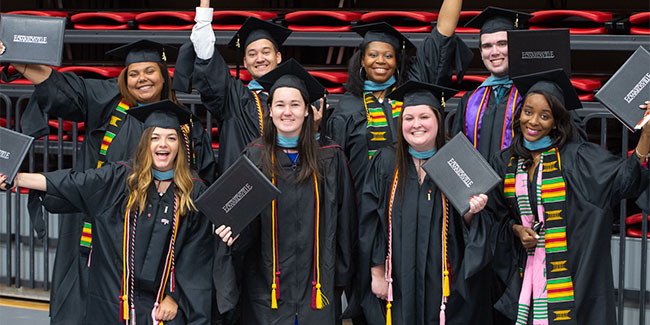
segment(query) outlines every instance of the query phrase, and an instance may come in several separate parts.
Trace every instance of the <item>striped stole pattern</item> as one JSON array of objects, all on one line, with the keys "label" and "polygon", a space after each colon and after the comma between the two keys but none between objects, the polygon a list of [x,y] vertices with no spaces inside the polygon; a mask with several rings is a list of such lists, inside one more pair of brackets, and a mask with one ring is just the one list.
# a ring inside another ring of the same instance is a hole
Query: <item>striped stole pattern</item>
[{"label": "striped stole pattern", "polygon": [[[393,141],[390,125],[383,106],[371,92],[365,92],[363,98],[367,116],[367,126],[368,131],[367,136],[368,155],[370,159],[378,149],[390,145]],[[397,118],[401,112],[403,103],[399,101],[394,101],[387,98],[384,100],[389,100],[391,104],[391,119]]]},{"label": "striped stole pattern", "polygon": [[105,134],[103,138],[99,153],[99,157],[97,165],[97,168],[100,168],[107,160],[106,156],[110,145],[119,131],[123,123],[126,118],[126,112],[130,107],[122,99],[116,107],[111,118]]}]

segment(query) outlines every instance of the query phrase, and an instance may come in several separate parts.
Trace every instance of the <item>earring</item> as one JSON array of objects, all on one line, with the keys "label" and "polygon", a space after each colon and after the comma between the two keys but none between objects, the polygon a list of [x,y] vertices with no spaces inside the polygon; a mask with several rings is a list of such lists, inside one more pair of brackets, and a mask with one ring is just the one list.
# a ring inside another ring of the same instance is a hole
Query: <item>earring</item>
[{"label": "earring", "polygon": [[365,70],[363,66],[361,66],[359,72],[359,76],[361,80],[365,80],[366,79],[363,75],[365,72]]}]

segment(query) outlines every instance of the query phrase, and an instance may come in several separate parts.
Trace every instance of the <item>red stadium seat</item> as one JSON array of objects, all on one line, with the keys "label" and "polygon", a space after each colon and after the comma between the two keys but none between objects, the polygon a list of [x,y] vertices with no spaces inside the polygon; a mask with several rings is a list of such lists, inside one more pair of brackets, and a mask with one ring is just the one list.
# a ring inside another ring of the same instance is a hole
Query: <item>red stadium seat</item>
[{"label": "red stadium seat", "polygon": [[276,13],[261,11],[214,11],[213,16],[212,28],[215,30],[239,30],[239,29],[247,17],[255,17],[264,20],[268,20],[277,17]]},{"label": "red stadium seat", "polygon": [[86,12],[72,15],[70,19],[75,29],[88,30],[123,30],[130,29],[129,23],[135,19],[136,15],[135,13],[121,12]]},{"label": "red stadium seat", "polygon": [[612,14],[609,12],[578,10],[545,10],[532,13],[533,17],[528,22],[531,24],[530,29],[567,28],[569,28],[571,34],[603,34],[607,33],[605,26],[605,22],[612,20]]},{"label": "red stadium seat", "polygon": [[360,19],[365,23],[386,22],[390,24],[402,33],[425,32],[429,32],[433,29],[431,23],[437,19],[439,13],[416,11],[374,11],[362,15]]},{"label": "red stadium seat", "polygon": [[20,11],[15,11],[7,12],[7,14],[11,14],[32,15],[37,16],[56,17],[66,17],[68,16],[68,12],[64,11],[38,11],[22,10]]},{"label": "red stadium seat", "polygon": [[312,32],[341,32],[350,31],[350,27],[352,22],[357,20],[361,17],[361,13],[357,12],[341,11],[299,11],[286,14],[285,20],[290,23],[289,28],[295,31]]},{"label": "red stadium seat", "polygon": [[479,29],[473,28],[463,27],[464,25],[479,14],[482,12],[480,11],[461,11],[458,22],[457,27],[455,30],[455,33],[477,33],[477,35],[480,31]]},{"label": "red stadium seat", "polygon": [[[58,136],[53,134],[54,135],[48,135],[48,140],[51,141],[57,141],[59,140]],[[61,139],[63,141],[70,141],[71,139],[70,135],[64,134]],[[37,140],[44,140],[44,137],[42,137]]]},{"label": "red stadium seat", "polygon": [[602,84],[601,80],[590,78],[572,78],[571,82],[578,94],[581,101],[594,101],[594,91],[600,88]]},{"label": "red stadium seat", "polygon": [[159,11],[155,12],[147,12],[139,14],[134,18],[138,24],[138,28],[142,30],[191,30],[194,24],[195,12],[191,11],[186,12],[182,11],[177,12],[171,11]]},{"label": "red stadium seat", "polygon": [[452,79],[453,86],[451,87],[457,89],[461,90],[453,97],[461,98],[467,91],[472,91],[478,87],[484,81],[488,78],[488,75],[467,75],[463,76],[463,79],[461,83],[457,83],[457,77],[453,74]]},{"label": "red stadium seat", "polygon": [[630,28],[630,33],[638,35],[650,35],[650,12],[642,12],[629,17],[630,24],[635,25]]},{"label": "red stadium seat", "polygon": [[340,94],[344,93],[343,83],[347,81],[348,76],[347,72],[339,71],[308,71],[310,75],[317,79],[322,84],[326,87],[328,93],[333,94]]},{"label": "red stadium seat", "polygon": [[123,69],[122,67],[107,67],[85,66],[67,66],[59,69],[59,72],[72,72],[76,74],[85,78],[114,78],[118,76]]},{"label": "red stadium seat", "polygon": [[[250,74],[245,68],[241,67],[240,70],[240,80],[242,80],[244,82],[249,82],[253,79],[252,78]],[[232,77],[236,77],[236,69],[230,69],[230,73]]]},{"label": "red stadium seat", "polygon": [[[643,219],[642,213],[638,213],[627,217],[626,220],[626,225],[630,226],[626,229],[627,236],[641,238],[642,234],[641,223]],[[647,235],[650,239],[650,230]],[[650,216],[647,216],[648,220],[650,221]],[[648,224],[648,228],[650,228],[650,222]]]}]

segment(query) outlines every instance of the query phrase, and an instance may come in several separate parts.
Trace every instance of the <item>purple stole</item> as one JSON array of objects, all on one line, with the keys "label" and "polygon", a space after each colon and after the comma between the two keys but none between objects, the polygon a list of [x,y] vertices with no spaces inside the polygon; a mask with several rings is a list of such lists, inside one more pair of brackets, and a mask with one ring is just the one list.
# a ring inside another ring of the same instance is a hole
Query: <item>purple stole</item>
[{"label": "purple stole", "polygon": [[[465,133],[467,137],[473,144],[476,149],[478,149],[483,115],[487,107],[491,94],[492,86],[478,87],[470,96],[465,111]],[[515,113],[521,104],[521,96],[516,88],[513,84],[508,96],[508,100],[501,133],[501,150],[510,146],[514,133],[512,126]]]}]

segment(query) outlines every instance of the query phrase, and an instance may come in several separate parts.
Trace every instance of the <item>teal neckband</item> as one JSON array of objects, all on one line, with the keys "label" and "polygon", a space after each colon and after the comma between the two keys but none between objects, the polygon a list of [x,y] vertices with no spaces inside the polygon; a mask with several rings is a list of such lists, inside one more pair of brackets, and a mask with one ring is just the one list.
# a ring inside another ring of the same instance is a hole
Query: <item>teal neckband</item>
[{"label": "teal neckband", "polygon": [[377,83],[369,80],[365,80],[364,83],[364,91],[380,91],[384,90],[388,88],[396,82],[395,76],[391,76],[386,82],[382,83]]},{"label": "teal neckband", "polygon": [[437,150],[435,148],[427,151],[421,152],[417,151],[410,146],[409,147],[408,151],[410,155],[418,159],[427,159],[431,157],[435,154]]},{"label": "teal neckband", "polygon": [[290,149],[297,148],[298,146],[298,142],[299,136],[291,137],[285,137],[279,134],[277,136],[277,145],[282,148],[286,148]]},{"label": "teal neckband", "polygon": [[153,169],[154,178],[157,180],[161,181],[165,181],[173,179],[174,175],[174,169],[167,171],[164,172]]},{"label": "teal neckband", "polygon": [[523,139],[524,143],[524,147],[530,151],[538,151],[542,149],[550,147],[552,145],[552,141],[550,137],[546,136],[536,141],[532,142],[531,142],[525,139],[526,138]]}]

